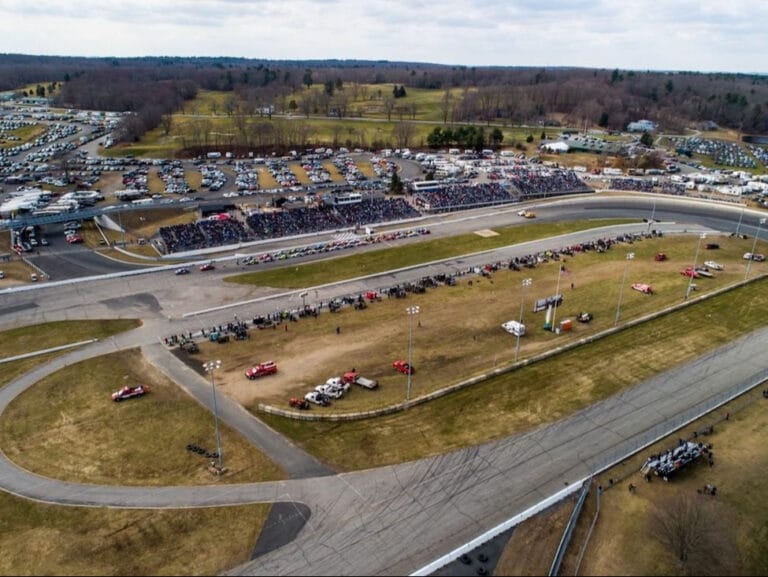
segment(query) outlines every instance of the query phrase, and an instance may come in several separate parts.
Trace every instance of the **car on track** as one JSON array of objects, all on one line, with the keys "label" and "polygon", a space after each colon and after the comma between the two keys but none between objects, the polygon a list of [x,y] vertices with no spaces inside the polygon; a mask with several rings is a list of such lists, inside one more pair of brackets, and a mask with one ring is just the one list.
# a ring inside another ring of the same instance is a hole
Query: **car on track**
[{"label": "car on track", "polygon": [[179,267],[181,268],[177,268],[174,272],[175,275],[185,275],[190,274],[190,269],[187,267]]},{"label": "car on track", "polygon": [[215,269],[215,265],[211,262],[210,262],[200,265],[199,270],[203,272],[213,270]]},{"label": "car on track", "polygon": [[415,368],[409,365],[408,361],[400,360],[394,360],[393,363],[393,368],[400,372],[404,374],[411,374],[411,375],[415,373]]},{"label": "car on track", "polygon": [[258,364],[250,368],[245,371],[245,376],[252,380],[264,376],[277,373],[278,368],[275,362],[270,360]]},{"label": "car on track", "polygon": [[112,400],[116,402],[131,398],[144,396],[145,394],[149,392],[149,387],[145,385],[138,385],[136,386],[125,386],[112,394]]}]

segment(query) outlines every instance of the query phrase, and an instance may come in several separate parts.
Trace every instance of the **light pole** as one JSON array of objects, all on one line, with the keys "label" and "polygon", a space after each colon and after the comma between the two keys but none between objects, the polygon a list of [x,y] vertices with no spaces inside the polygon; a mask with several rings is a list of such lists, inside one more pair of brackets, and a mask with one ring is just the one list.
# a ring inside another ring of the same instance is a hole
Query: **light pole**
[{"label": "light pole", "polygon": [[406,311],[409,317],[409,344],[408,363],[407,382],[406,401],[410,400],[412,380],[412,371],[413,373],[412,362],[413,336],[413,318],[420,313],[420,306],[411,306],[406,308]]},{"label": "light pole", "polygon": [[735,233],[737,237],[739,235],[740,229],[742,223],[745,210],[746,206],[743,206],[742,209]]},{"label": "light pole", "polygon": [[753,262],[754,253],[759,236],[762,225],[766,223],[766,218],[762,218],[758,220],[758,225],[750,256],[745,274],[745,280],[747,279],[750,272],[751,266],[752,260]]},{"label": "light pole", "polygon": [[553,308],[551,331],[556,333],[556,324],[555,322],[558,305],[558,301],[560,281],[564,266],[557,260],[557,280],[555,296],[555,300]]},{"label": "light pole", "polygon": [[633,260],[635,256],[633,252],[626,253],[626,260],[624,272],[620,290],[616,313],[615,318],[614,326],[618,325],[620,317],[620,310],[624,286],[626,281],[628,270],[629,263]]},{"label": "light pole", "polygon": [[706,238],[706,233],[701,233],[698,240],[693,265],[689,275],[689,281],[685,297],[686,301],[689,296],[692,289],[693,281],[695,274],[696,264],[700,247],[701,240]]},{"label": "light pole", "polygon": [[[532,278],[527,278],[522,281],[521,301],[520,316],[519,322],[521,326],[520,329],[522,328],[523,315],[524,309],[524,301],[525,289],[532,284]],[[521,330],[518,330],[516,347],[515,354],[515,363],[517,363],[519,354],[520,344],[520,334]]]},{"label": "light pole", "polygon": [[219,472],[223,472],[223,457],[220,438],[219,424],[218,419],[217,399],[215,390],[214,371],[221,368],[221,360],[217,360],[215,361],[207,361],[203,366],[206,372],[210,374],[213,395],[213,399],[215,420],[215,427],[219,467]]}]

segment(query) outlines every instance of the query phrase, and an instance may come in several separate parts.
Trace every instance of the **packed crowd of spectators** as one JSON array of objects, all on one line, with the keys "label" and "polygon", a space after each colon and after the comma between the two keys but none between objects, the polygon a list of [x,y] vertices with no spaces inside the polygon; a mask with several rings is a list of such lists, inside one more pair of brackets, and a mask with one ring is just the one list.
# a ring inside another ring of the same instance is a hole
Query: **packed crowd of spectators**
[{"label": "packed crowd of spectators", "polygon": [[418,217],[419,213],[403,199],[367,199],[359,203],[343,205],[294,208],[280,211],[256,213],[249,216],[247,222],[256,237],[261,239],[274,238],[352,227],[363,225]]},{"label": "packed crowd of spectators", "polygon": [[756,168],[756,160],[737,143],[706,139],[698,137],[691,137],[687,138],[673,137],[671,139],[677,149],[690,153],[705,155],[711,157],[717,164],[726,166],[750,168]]},{"label": "packed crowd of spectators", "polygon": [[550,169],[539,171],[532,171],[524,167],[519,167],[507,173],[508,181],[520,194],[522,200],[545,197],[572,192],[585,192],[590,189],[572,170]]},{"label": "packed crowd of spectators", "polygon": [[159,233],[164,245],[165,253],[173,253],[227,245],[252,240],[252,236],[241,222],[233,218],[203,220],[192,224],[178,224],[159,228]]},{"label": "packed crowd of spectators", "polygon": [[672,182],[661,182],[661,193],[665,194],[680,195],[686,195],[686,188],[684,184]]},{"label": "packed crowd of spectators", "polygon": [[445,184],[436,189],[417,192],[413,197],[416,205],[428,211],[439,211],[460,210],[480,206],[513,202],[518,200],[518,195],[512,192],[506,187],[498,183],[465,184]]},{"label": "packed crowd of spectators", "polygon": [[652,181],[648,179],[628,178],[610,178],[609,188],[615,190],[629,191],[646,192],[653,192],[654,188],[654,185]]}]

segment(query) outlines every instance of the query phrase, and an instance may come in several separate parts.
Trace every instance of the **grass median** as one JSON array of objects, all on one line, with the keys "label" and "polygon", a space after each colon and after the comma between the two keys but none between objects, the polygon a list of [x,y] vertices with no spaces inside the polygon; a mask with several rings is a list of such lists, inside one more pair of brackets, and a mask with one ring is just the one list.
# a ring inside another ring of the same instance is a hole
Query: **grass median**
[{"label": "grass median", "polygon": [[225,280],[233,283],[288,288],[300,288],[320,285],[345,279],[385,272],[391,270],[459,256],[583,230],[629,223],[638,221],[627,219],[555,223],[542,223],[497,229],[498,236],[483,237],[473,234],[424,241],[400,247],[375,250],[361,254],[332,259],[332,265],[327,261],[247,273],[226,277]]},{"label": "grass median", "polygon": [[[138,349],[103,356],[71,365],[52,374],[14,399],[3,414],[0,423],[0,446],[9,459],[27,469],[48,477],[83,483],[157,486],[217,483],[239,483],[283,479],[285,475],[273,462],[224,424],[220,425],[226,474],[218,479],[207,471],[209,459],[186,449],[187,444],[197,444],[212,453],[216,450],[213,416],[145,360]],[[115,403],[111,398],[112,393],[125,385],[141,384],[149,385],[150,393],[142,397]]]}]

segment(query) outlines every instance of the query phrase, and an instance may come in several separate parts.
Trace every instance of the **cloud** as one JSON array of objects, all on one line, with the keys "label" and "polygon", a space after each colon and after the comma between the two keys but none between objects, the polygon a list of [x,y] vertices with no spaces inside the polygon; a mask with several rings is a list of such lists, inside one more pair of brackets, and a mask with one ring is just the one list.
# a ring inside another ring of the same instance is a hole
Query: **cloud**
[{"label": "cloud", "polygon": [[275,59],[320,59],[324,58],[404,60],[466,65],[582,66],[608,68],[765,71],[764,55],[768,50],[768,36],[761,29],[768,20],[768,2],[761,0],[636,0],[620,3],[601,0],[445,0],[439,3],[429,0],[138,0],[108,3],[103,0],[1,0],[0,5],[0,52],[34,52],[50,54],[122,56],[157,55],[188,55],[235,56]]}]

